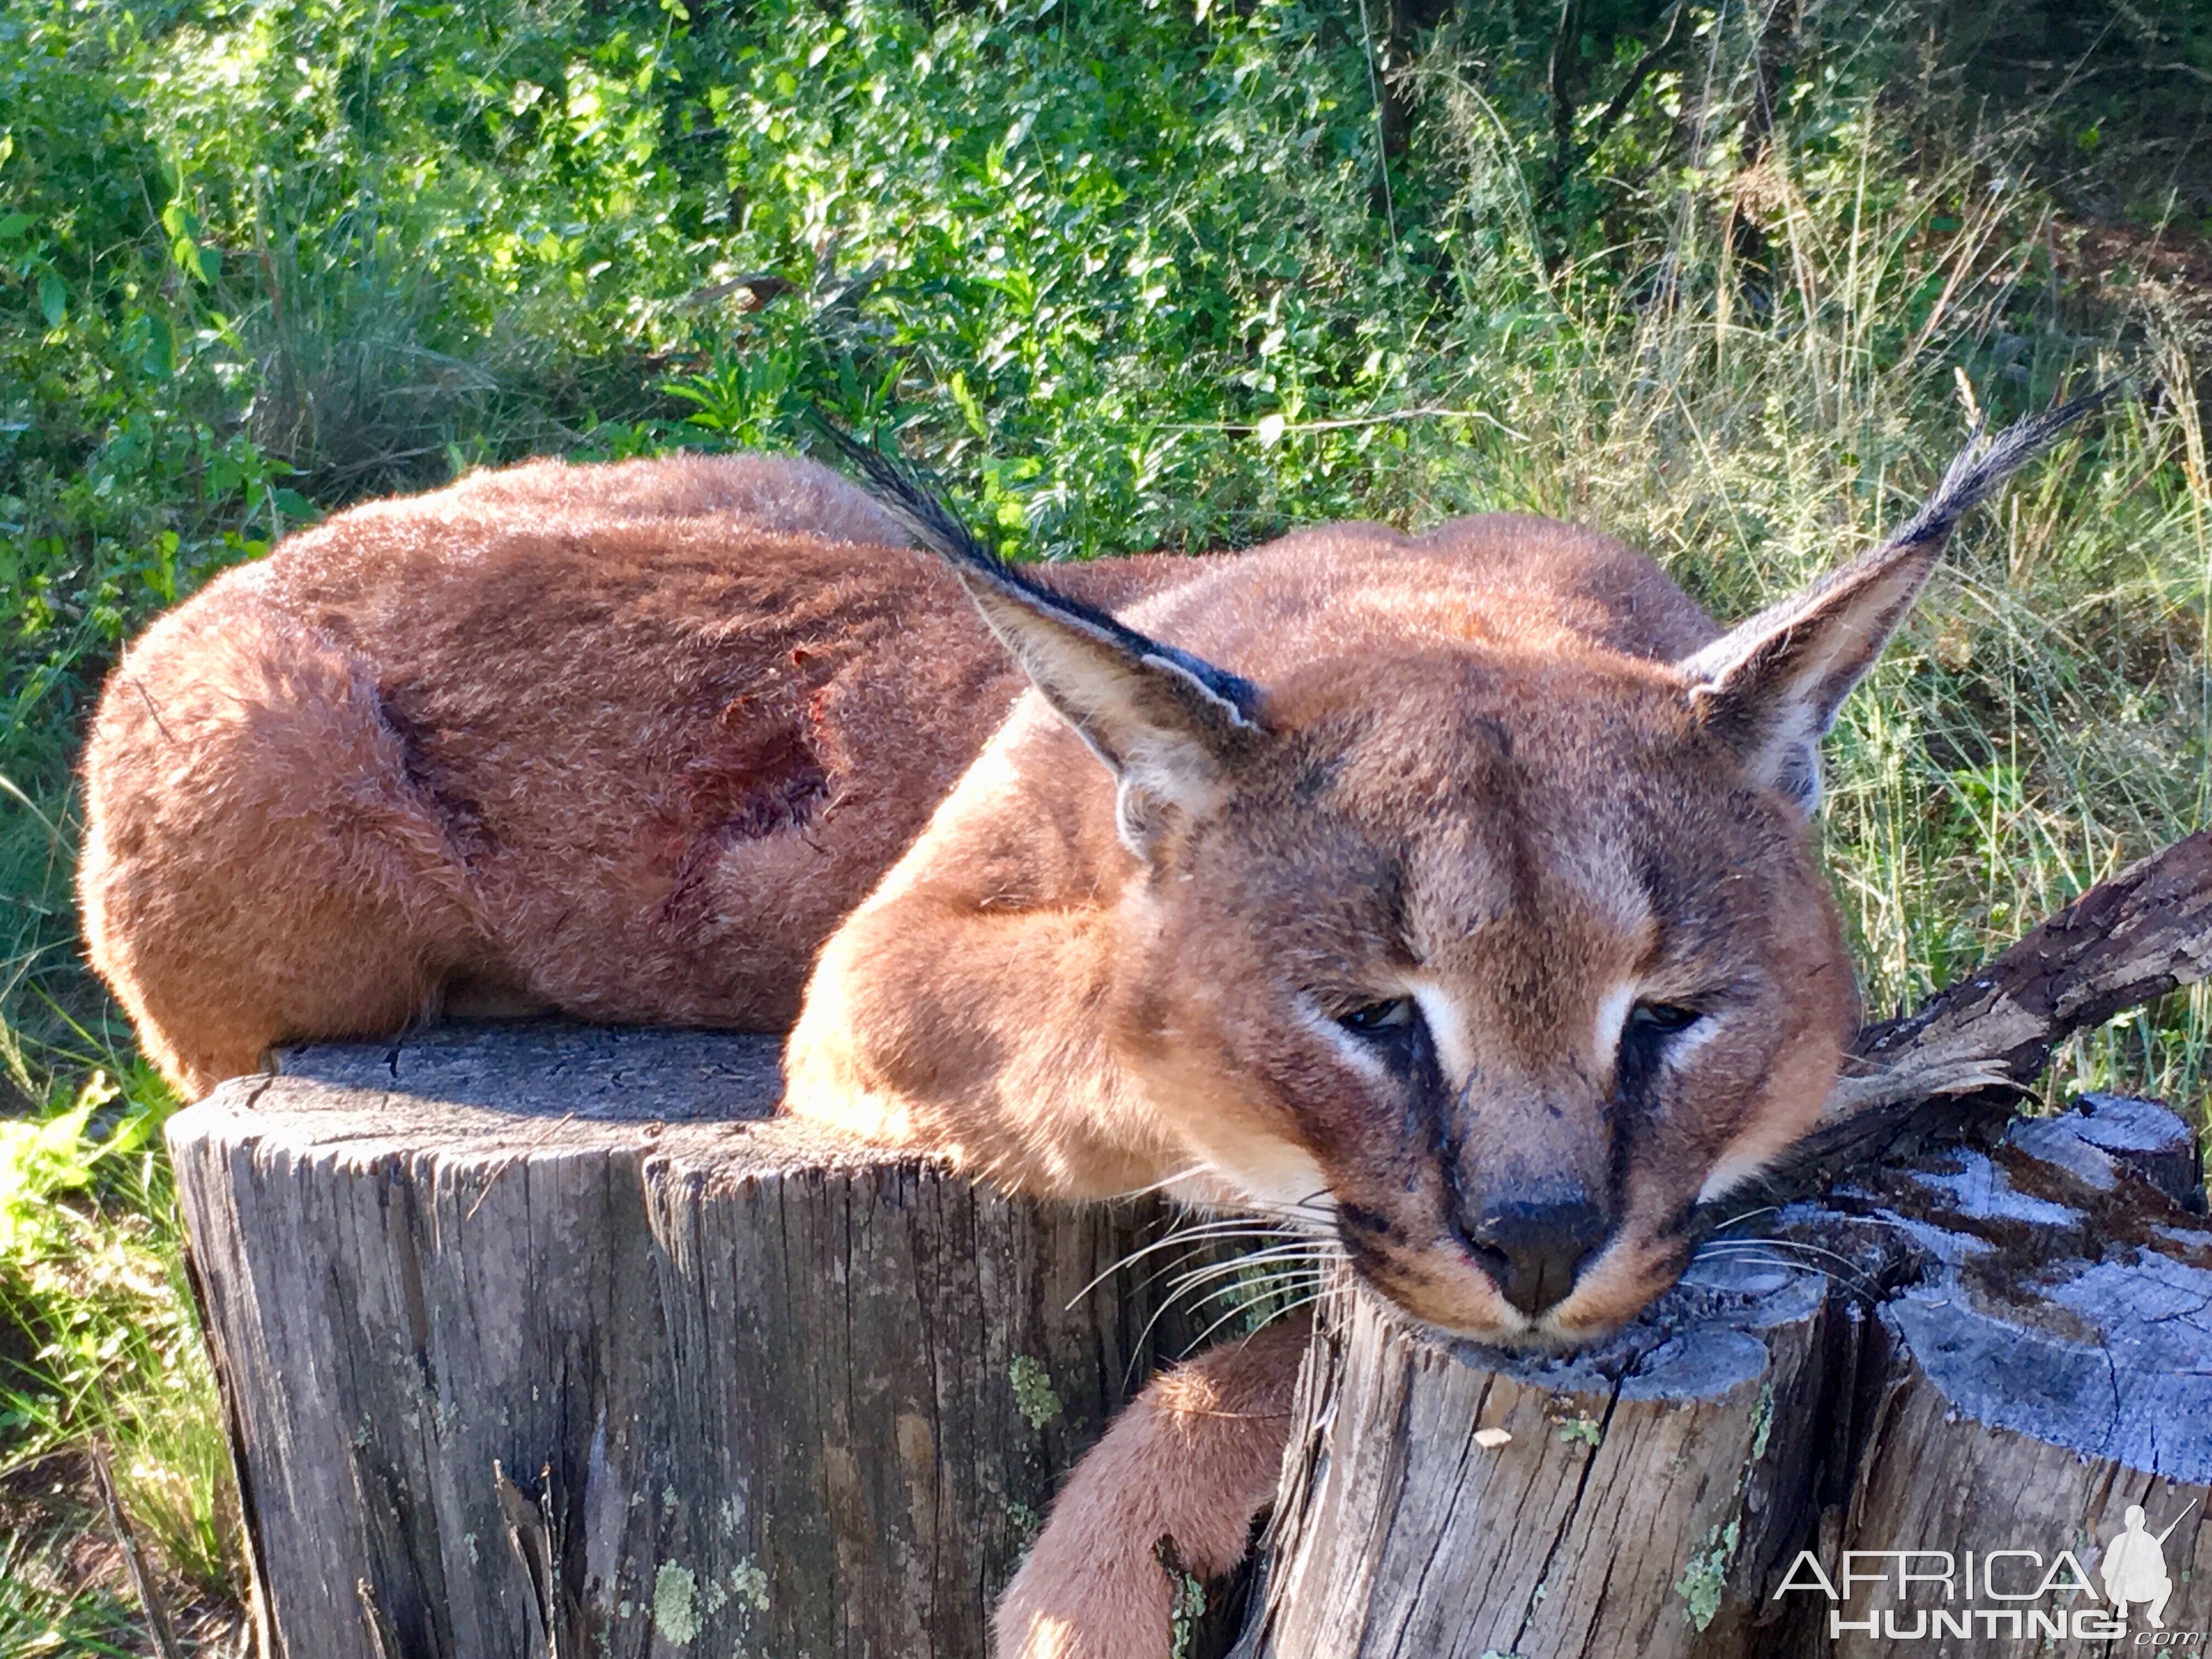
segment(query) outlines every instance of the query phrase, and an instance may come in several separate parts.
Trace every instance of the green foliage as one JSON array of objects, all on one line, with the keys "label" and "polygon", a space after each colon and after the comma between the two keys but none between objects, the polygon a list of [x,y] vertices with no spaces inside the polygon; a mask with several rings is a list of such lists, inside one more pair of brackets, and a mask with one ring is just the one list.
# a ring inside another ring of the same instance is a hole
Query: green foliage
[{"label": "green foliage", "polygon": [[1961,120],[1978,107],[2008,110],[2033,141],[2026,153],[2066,203],[2103,216],[2192,226],[2200,236],[2212,231],[2212,11],[2200,0],[1978,0],[1952,9],[1941,47],[1949,95],[1932,112]]},{"label": "green foliage", "polygon": [[61,1200],[90,1188],[104,1160],[129,1155],[144,1144],[149,1119],[142,1114],[125,1118],[104,1138],[95,1139],[88,1129],[94,1112],[113,1099],[117,1091],[102,1074],[97,1074],[82,1087],[73,1104],[46,1119],[0,1121],[0,1260],[15,1265],[64,1253],[70,1232]]},{"label": "green foliage", "polygon": [[[2088,375],[2131,370],[2144,392],[2079,435],[1966,533],[1921,613],[1832,739],[1827,837],[1840,902],[1879,1008],[1921,995],[2118,865],[2202,823],[2212,781],[2212,523],[2193,313],[2157,285],[2093,282],[2026,162],[2125,217],[2202,215],[2202,169],[2167,191],[2151,110],[2107,64],[2154,68],[2179,97],[2205,43],[2185,0],[2114,12],[2110,30],[2028,6],[1935,16],[1920,0],[1869,10],[1589,0],[1565,8],[1371,6],[1438,22],[1409,40],[1370,40],[1358,9],[1309,0],[767,1],[711,13],[679,1],[21,0],[0,13],[0,1062],[21,1115],[0,1139],[0,1466],[106,1441],[133,1517],[179,1576],[218,1591],[238,1574],[218,1425],[195,1338],[156,1130],[169,1103],[76,956],[76,746],[101,675],[145,620],[297,525],[356,498],[544,450],[589,457],[799,442],[812,404],[929,463],[1007,553],[1048,558],[1243,544],[1300,522],[1517,509],[1595,522],[1654,552],[1719,612],[1741,613],[1866,546],[1905,514],[1982,407],[2002,420]],[[2197,1099],[2212,1003],[2191,992],[2074,1044],[2051,1091],[2105,1084]],[[0,1574],[0,1628],[34,1601],[57,1631],[81,1608],[20,1551]],[[2014,88],[2011,68],[2077,27],[2099,72]],[[1375,61],[1411,120],[1387,147]]]},{"label": "green foliage", "polygon": [[0,1121],[0,1328],[10,1329],[30,1352],[0,1368],[0,1477],[89,1438],[109,1448],[118,1489],[135,1524],[179,1577],[198,1592],[223,1596],[239,1589],[228,1460],[190,1298],[185,1292],[166,1169],[153,1150],[169,1103],[156,1085],[126,1100],[102,1073],[95,1073],[64,1106],[42,1115]]},{"label": "green foliage", "polygon": [[1602,1431],[1598,1420],[1586,1414],[1578,1413],[1561,1419],[1558,1425],[1558,1436],[1562,1443],[1571,1445],[1580,1444],[1595,1450],[1602,1443]]},{"label": "green foliage", "polygon": [[127,1616],[111,1594],[72,1589],[64,1583],[67,1576],[51,1548],[40,1551],[20,1534],[0,1547],[0,1652],[14,1659],[128,1659],[131,1649],[115,1644],[127,1624]]}]

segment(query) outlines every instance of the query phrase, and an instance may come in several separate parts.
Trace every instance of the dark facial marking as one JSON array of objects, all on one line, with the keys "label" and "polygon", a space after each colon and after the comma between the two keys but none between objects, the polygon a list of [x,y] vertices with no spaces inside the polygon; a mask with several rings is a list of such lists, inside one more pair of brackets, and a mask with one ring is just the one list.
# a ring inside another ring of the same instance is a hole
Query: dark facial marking
[{"label": "dark facial marking", "polygon": [[1701,1010],[1679,1005],[1638,1003],[1632,1009],[1622,1030],[1615,1067],[1615,1095],[1620,1104],[1632,1109],[1652,1101],[1655,1087],[1667,1050],[1674,1038],[1692,1028],[1706,1017]]},{"label": "dark facial marking", "polygon": [[1398,1224],[1389,1215],[1348,1202],[1340,1201],[1336,1212],[1340,1233],[1350,1249],[1357,1253],[1363,1249],[1371,1254],[1380,1246],[1403,1243],[1406,1236]]}]

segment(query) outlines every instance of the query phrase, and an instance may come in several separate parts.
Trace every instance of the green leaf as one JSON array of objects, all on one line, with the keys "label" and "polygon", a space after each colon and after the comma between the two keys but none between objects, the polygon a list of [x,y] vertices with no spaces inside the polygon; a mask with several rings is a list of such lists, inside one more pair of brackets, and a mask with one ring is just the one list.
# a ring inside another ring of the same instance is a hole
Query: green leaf
[{"label": "green leaf", "polygon": [[66,319],[68,306],[68,292],[66,285],[58,273],[49,270],[40,273],[37,285],[40,309],[50,328],[59,328]]},{"label": "green leaf", "polygon": [[144,348],[139,357],[139,366],[145,374],[157,380],[168,380],[175,372],[177,356],[174,331],[167,319],[158,313],[143,313],[139,321],[144,331]]},{"label": "green leaf", "polygon": [[956,369],[951,377],[947,388],[971,429],[979,439],[989,440],[989,430],[980,401],[969,386],[963,373]]}]

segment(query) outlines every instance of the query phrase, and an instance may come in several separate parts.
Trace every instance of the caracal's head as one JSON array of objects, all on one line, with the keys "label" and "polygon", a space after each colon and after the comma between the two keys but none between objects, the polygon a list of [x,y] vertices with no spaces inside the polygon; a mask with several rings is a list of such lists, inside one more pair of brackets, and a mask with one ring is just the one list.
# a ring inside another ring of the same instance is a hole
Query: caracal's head
[{"label": "caracal's head", "polygon": [[[1118,1035],[1206,1161],[1262,1202],[1325,1206],[1351,1261],[1374,1287],[1431,1324],[1492,1342],[1572,1342],[1611,1330],[1673,1282],[1690,1250],[1694,1206],[1765,1164],[1814,1122],[1856,1020],[1852,972],[1826,884],[1810,853],[1806,797],[1777,775],[1796,737],[1770,726],[1773,744],[1725,732],[1691,673],[1613,659],[1537,662],[1473,651],[1311,668],[1258,700],[1263,738],[1221,771],[1221,799],[1151,844],[1152,879],[1134,902]],[[1818,703],[1777,716],[1809,739],[1822,716]]]},{"label": "caracal's head", "polygon": [[2075,412],[2069,407],[1962,459],[1898,539],[1680,662],[1652,662],[1589,647],[1509,651],[1476,644],[1322,660],[1262,688],[1058,597],[943,528],[924,526],[1040,690],[1116,777],[1120,837],[1144,868],[1121,905],[1122,958],[1107,1016],[1117,1046],[1201,1164],[1251,1202],[1330,1225],[1365,1281],[1431,1325],[1491,1343],[1564,1346],[1612,1330],[1674,1282],[1693,1246],[1699,1206],[1758,1170],[1816,1121],[1858,1016],[1851,967],[1813,842],[1820,738],[1917,596],[1953,521]]}]

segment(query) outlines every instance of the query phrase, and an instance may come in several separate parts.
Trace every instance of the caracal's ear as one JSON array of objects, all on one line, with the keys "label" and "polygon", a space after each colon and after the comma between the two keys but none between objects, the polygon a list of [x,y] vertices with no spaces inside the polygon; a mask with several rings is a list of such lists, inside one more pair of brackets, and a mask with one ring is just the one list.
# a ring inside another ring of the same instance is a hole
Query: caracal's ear
[{"label": "caracal's ear", "polygon": [[1753,617],[1708,647],[1677,664],[1701,720],[1740,749],[1754,779],[1790,796],[1810,813],[1820,797],[1817,742],[1832,723],[1845,697],[1874,663],[1919,595],[1954,524],[2068,426],[2113,394],[2116,382],[2011,426],[1984,445],[1978,430],[1915,517],[1889,542],[1801,593]]},{"label": "caracal's ear", "polygon": [[1114,773],[1118,781],[1117,811],[1121,838],[1149,862],[1164,830],[1178,818],[1204,816],[1221,799],[1231,769],[1261,738],[1258,689],[1240,678],[1128,628],[1103,611],[1057,592],[1038,578],[1006,563],[980,542],[942,498],[896,461],[819,420],[817,424],[885,507],[908,526],[919,544],[942,556],[1042,695]]}]

